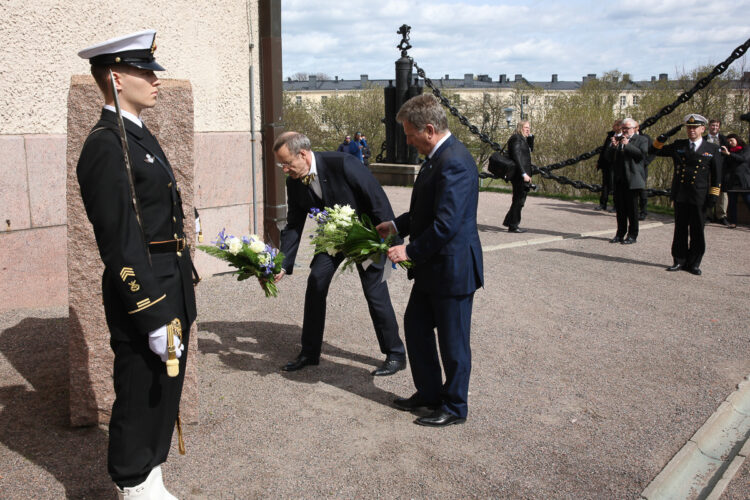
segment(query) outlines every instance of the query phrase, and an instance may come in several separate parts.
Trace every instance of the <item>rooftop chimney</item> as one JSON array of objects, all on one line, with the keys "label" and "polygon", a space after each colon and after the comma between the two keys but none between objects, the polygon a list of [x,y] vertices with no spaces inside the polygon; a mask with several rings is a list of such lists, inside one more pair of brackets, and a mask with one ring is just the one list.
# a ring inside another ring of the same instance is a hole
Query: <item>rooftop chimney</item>
[{"label": "rooftop chimney", "polygon": [[505,83],[509,80],[507,80],[507,75],[505,74],[500,74],[499,76],[499,80],[497,80],[501,83]]},{"label": "rooftop chimney", "polygon": [[335,82],[338,83],[339,79],[339,77],[337,76],[335,76]]},{"label": "rooftop chimney", "polygon": [[668,79],[668,74],[666,73],[660,73],[659,76],[659,80],[662,81],[667,81]]},{"label": "rooftop chimney", "polygon": [[591,74],[588,74],[587,76],[589,80],[596,80],[597,77],[595,73]]},{"label": "rooftop chimney", "polygon": [[364,87],[368,81],[368,75],[366,74],[361,74],[360,77],[361,85]]},{"label": "rooftop chimney", "polygon": [[464,87],[472,87],[473,85],[473,74],[469,73],[468,74],[464,74]]},{"label": "rooftop chimney", "polygon": [[309,82],[311,85],[315,85],[317,81],[317,79],[316,75],[309,74],[308,77]]},{"label": "rooftop chimney", "polygon": [[515,74],[515,76],[514,80],[517,82],[521,81],[523,79],[522,74]]},{"label": "rooftop chimney", "polygon": [[444,80],[445,78],[445,80],[449,80],[449,74],[445,74]]},{"label": "rooftop chimney", "polygon": [[552,74],[551,82],[556,83],[554,82],[558,82],[558,74]]},{"label": "rooftop chimney", "polygon": [[651,76],[651,82],[655,82],[656,80],[656,76]]}]

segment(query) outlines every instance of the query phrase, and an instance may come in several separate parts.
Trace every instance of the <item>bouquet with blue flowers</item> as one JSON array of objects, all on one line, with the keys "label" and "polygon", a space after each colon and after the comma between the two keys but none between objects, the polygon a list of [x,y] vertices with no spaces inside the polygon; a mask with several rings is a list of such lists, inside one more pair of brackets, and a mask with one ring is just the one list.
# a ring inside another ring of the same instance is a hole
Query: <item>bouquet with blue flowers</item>
[{"label": "bouquet with blue flowers", "polygon": [[[311,236],[311,243],[316,246],[315,254],[326,252],[331,256],[341,252],[345,258],[342,271],[356,264],[362,264],[368,261],[377,262],[387,255],[388,250],[394,241],[395,237],[391,236],[384,240],[379,236],[370,219],[366,214],[357,215],[355,211],[348,205],[341,206],[337,204],[332,208],[327,206],[323,211],[313,207],[308,215],[312,219],[318,223],[315,234]],[[403,268],[411,268],[411,262],[405,261],[398,264]]]},{"label": "bouquet with blue flowers", "polygon": [[232,235],[226,235],[224,228],[218,235],[212,246],[204,245],[198,245],[199,249],[213,256],[228,262],[231,266],[235,267],[238,281],[242,281],[251,277],[257,277],[265,293],[266,297],[278,295],[278,290],[274,280],[274,275],[280,273],[284,255],[280,251],[266,244],[256,235],[245,236],[238,238]]}]

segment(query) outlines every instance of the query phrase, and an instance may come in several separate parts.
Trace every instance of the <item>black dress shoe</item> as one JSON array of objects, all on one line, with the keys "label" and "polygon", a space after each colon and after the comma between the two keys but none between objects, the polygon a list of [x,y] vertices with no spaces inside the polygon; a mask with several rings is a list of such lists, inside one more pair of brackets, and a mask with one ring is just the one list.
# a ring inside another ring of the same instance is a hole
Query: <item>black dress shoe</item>
[{"label": "black dress shoe", "polygon": [[417,425],[436,427],[442,427],[454,424],[461,424],[465,422],[466,418],[459,417],[441,409],[435,411],[428,416],[418,418],[414,421]]},{"label": "black dress shoe", "polygon": [[619,236],[616,236],[609,240],[610,243],[621,243],[623,242],[623,238]]},{"label": "black dress shoe", "polygon": [[680,263],[675,262],[673,265],[665,269],[668,271],[672,272],[681,270],[683,267],[684,266]]},{"label": "black dress shoe", "polygon": [[524,233],[527,231],[524,229],[522,229],[518,227],[513,227],[508,229],[508,232],[513,233]]},{"label": "black dress shoe", "polygon": [[393,406],[397,409],[404,411],[410,411],[422,408],[427,408],[434,409],[440,405],[437,403],[431,403],[426,401],[416,393],[408,398],[396,398],[393,402]]},{"label": "black dress shoe", "polygon": [[392,375],[401,370],[404,370],[406,366],[406,361],[397,359],[386,359],[381,366],[372,372],[372,376],[385,376]]},{"label": "black dress shoe", "polygon": [[615,213],[615,208],[613,207],[611,208],[610,208],[606,211],[609,213]]},{"label": "black dress shoe", "polygon": [[647,213],[643,212],[641,213],[640,213],[638,218],[640,222],[641,221],[645,220],[647,217]]},{"label": "black dress shoe", "polygon": [[727,227],[731,227],[732,225],[725,216],[724,218],[720,219],[719,222],[720,223],[725,226]]},{"label": "black dress shoe", "polygon": [[606,210],[606,206],[600,205],[599,205],[595,207],[594,210],[599,211],[601,211]]},{"label": "black dress shoe", "polygon": [[319,365],[319,358],[313,358],[300,354],[297,358],[285,364],[281,369],[284,371],[296,371],[301,369],[309,365]]},{"label": "black dress shoe", "polygon": [[621,244],[625,245],[632,244],[636,243],[637,240],[634,238],[628,237],[621,241]]},{"label": "black dress shoe", "polygon": [[694,266],[686,268],[686,269],[688,272],[694,275],[700,276],[702,273],[702,272],[698,267]]}]

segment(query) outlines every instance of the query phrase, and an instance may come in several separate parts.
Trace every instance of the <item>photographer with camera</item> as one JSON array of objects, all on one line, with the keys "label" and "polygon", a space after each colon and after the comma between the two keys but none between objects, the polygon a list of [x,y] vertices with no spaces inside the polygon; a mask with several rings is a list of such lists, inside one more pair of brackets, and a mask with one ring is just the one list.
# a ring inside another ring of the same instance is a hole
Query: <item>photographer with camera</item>
[{"label": "photographer with camera", "polygon": [[635,134],[638,123],[631,118],[627,118],[622,121],[621,128],[622,136],[612,136],[609,145],[605,151],[605,158],[612,164],[613,171],[615,194],[614,198],[617,221],[617,231],[615,237],[611,239],[609,243],[632,244],[636,242],[639,230],[639,219],[638,215],[640,194],[645,187],[645,172],[644,163],[649,153],[649,142],[644,136]]},{"label": "photographer with camera", "polygon": [[529,121],[521,121],[517,123],[516,131],[510,138],[508,144],[508,152],[515,165],[515,171],[509,176],[512,186],[512,202],[502,225],[508,227],[508,232],[515,233],[524,233],[525,231],[519,227],[521,212],[526,200],[527,194],[530,190],[536,190],[536,186],[530,182],[532,172],[530,154],[533,149],[533,136],[531,132]]}]

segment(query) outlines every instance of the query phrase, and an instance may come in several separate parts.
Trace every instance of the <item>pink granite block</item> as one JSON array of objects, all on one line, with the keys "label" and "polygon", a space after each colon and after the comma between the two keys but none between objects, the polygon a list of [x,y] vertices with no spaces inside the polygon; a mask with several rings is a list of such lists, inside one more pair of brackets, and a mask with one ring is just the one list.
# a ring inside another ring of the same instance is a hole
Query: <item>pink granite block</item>
[{"label": "pink granite block", "polygon": [[23,136],[0,135],[0,194],[0,231],[27,229],[31,226],[25,147]]},{"label": "pink granite block", "polygon": [[[232,132],[230,133],[199,133],[195,135],[195,160],[196,168],[195,177],[197,198],[196,203],[198,207],[215,207],[250,203],[252,195],[251,154],[250,134],[246,132]],[[256,170],[262,172],[262,164],[257,161]],[[262,192],[262,184],[257,188]]]},{"label": "pink granite block", "polygon": [[66,243],[66,228],[62,226],[0,233],[0,298],[0,311],[18,308],[42,308],[67,305]]},{"label": "pink granite block", "polygon": [[65,185],[66,173],[65,163],[66,147],[66,135],[30,135],[25,137],[26,161],[28,169],[29,193],[31,212],[31,223],[33,227],[60,225],[66,223]]},{"label": "pink granite block", "polygon": [[[239,237],[251,234],[250,205],[245,204],[230,207],[204,208],[200,209],[200,217],[204,238],[204,245],[210,245],[212,240],[215,240],[217,235],[222,229],[226,229],[226,234],[231,234]],[[201,276],[207,277],[217,273],[229,271],[233,269],[226,263],[199,250],[195,257],[195,266]]]}]

